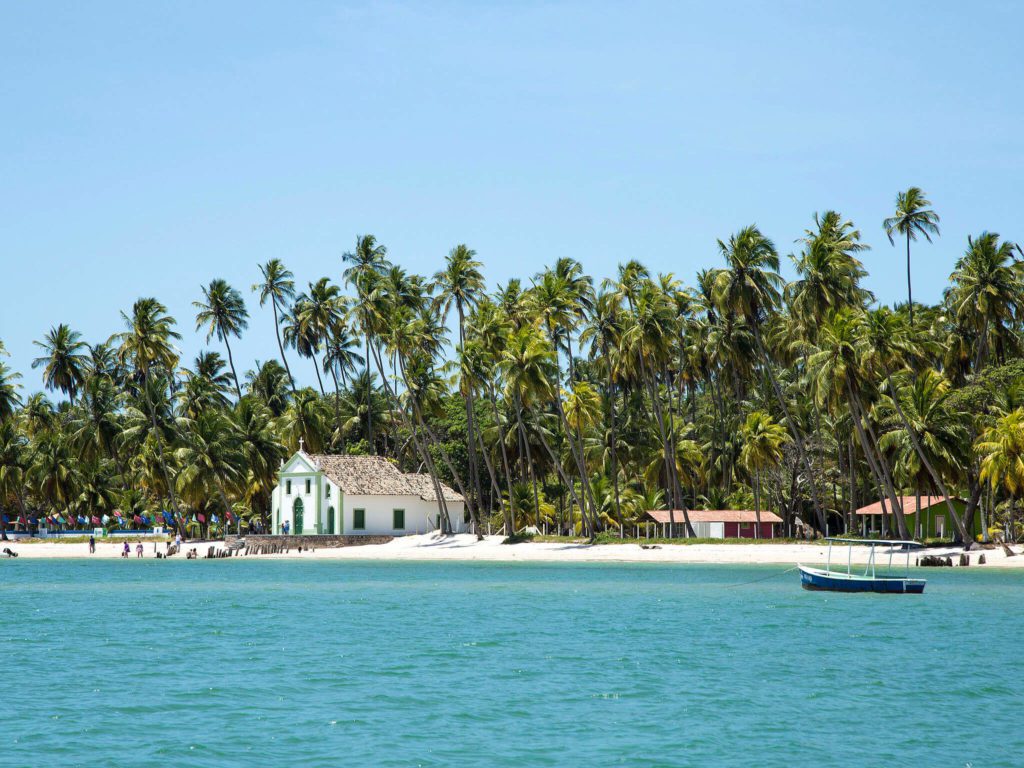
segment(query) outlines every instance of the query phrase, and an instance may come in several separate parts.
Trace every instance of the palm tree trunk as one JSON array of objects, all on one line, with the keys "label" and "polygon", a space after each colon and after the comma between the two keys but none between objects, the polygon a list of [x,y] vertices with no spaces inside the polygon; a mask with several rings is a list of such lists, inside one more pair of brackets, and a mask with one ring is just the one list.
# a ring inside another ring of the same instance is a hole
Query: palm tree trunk
[{"label": "palm tree trunk", "polygon": [[803,437],[797,427],[771,365],[771,361],[764,346],[757,323],[752,323],[756,345],[777,400],[782,410],[798,453],[798,457],[808,474],[808,483],[810,488],[814,510],[821,530],[824,531],[826,526],[823,510],[819,501],[814,473],[807,454]]},{"label": "palm tree trunk", "polygon": [[907,274],[908,296],[909,319],[911,331],[913,330],[914,324],[913,302],[912,298],[911,281],[911,262],[910,239],[910,230],[908,227],[906,234],[906,256]]},{"label": "palm tree trunk", "polygon": [[[598,512],[587,472],[585,458],[580,447],[578,453],[575,437],[576,432],[570,428],[565,415],[561,400],[561,389],[556,377],[554,399],[557,411],[575,464],[579,473],[584,499],[590,503],[592,512],[589,532],[591,536],[596,535],[596,525]],[[559,358],[557,346],[557,340],[552,333],[552,341],[554,350],[556,371],[560,371]],[[580,507],[583,514],[584,527],[588,528],[588,521],[585,507]]]},{"label": "palm tree trunk", "polygon": [[157,445],[158,459],[167,489],[173,513],[183,537],[187,537],[185,523],[178,506],[173,483],[167,464],[164,452],[163,438],[158,426],[156,417],[155,406],[150,399],[147,385],[149,377],[149,368],[143,370],[143,392],[150,418],[151,427],[154,433]]},{"label": "palm tree trunk", "polygon": [[342,426],[340,412],[340,390],[338,377],[333,365],[331,368],[331,373],[334,385],[334,410],[336,427],[340,441],[342,438]]},{"label": "palm tree trunk", "polygon": [[[470,474],[470,483],[476,494],[477,505],[482,501],[483,494],[477,462],[475,431],[474,393],[473,380],[468,382],[465,404],[467,424],[468,457]],[[456,301],[459,320],[459,329],[460,347],[465,350],[465,321],[462,303]],[[481,536],[479,529],[479,521],[474,513],[474,526],[478,535]]]},{"label": "palm tree trunk", "polygon": [[621,512],[620,493],[618,473],[617,440],[617,431],[615,402],[616,392],[611,361],[608,355],[607,342],[602,338],[601,348],[607,370],[607,395],[609,406],[610,443],[611,459],[611,470],[614,492],[615,514],[620,526],[624,523]]},{"label": "palm tree trunk", "polygon": [[513,496],[511,492],[512,480],[511,470],[507,453],[500,414],[497,404],[497,400],[492,382],[487,382],[487,389],[495,420],[495,425],[498,432],[498,438],[506,480],[506,486],[509,490],[509,503],[507,507],[503,505],[502,509],[505,522],[508,530],[512,530],[515,511]]},{"label": "palm tree trunk", "polygon": [[275,327],[275,332],[282,361],[289,378],[292,391],[293,397],[297,397],[295,381],[285,354],[280,330],[280,326],[277,303],[276,297],[272,297],[272,304]]},{"label": "palm tree trunk", "polygon": [[760,538],[761,528],[761,521],[760,514],[761,500],[760,469],[755,469],[755,509],[756,525],[755,538]]},{"label": "palm tree trunk", "polygon": [[648,367],[645,363],[642,348],[638,355],[641,379],[647,386],[659,431],[662,445],[666,477],[670,487],[669,516],[670,532],[674,532],[675,518],[676,509],[683,511],[685,529],[689,537],[696,538],[696,533],[692,526],[686,505],[682,498],[682,492],[676,472],[676,450],[667,432],[659,395],[656,374],[652,369],[648,377]]},{"label": "palm tree trunk", "polygon": [[[529,474],[531,480],[535,505],[535,511],[539,510],[539,495],[532,457],[528,439],[522,417],[522,407],[521,398],[517,392],[516,399],[516,415],[519,432],[528,466]],[[512,535],[515,531],[510,529],[506,535]]]},{"label": "palm tree trunk", "polygon": [[225,333],[223,336],[229,359],[229,363],[234,381],[238,398],[241,399],[241,392],[239,380],[236,372],[231,349],[227,334]]},{"label": "palm tree trunk", "polygon": [[319,388],[323,397],[326,397],[326,393],[320,373],[320,368],[314,351],[310,358],[314,365],[314,370],[318,383]]},{"label": "palm tree trunk", "polygon": [[[374,447],[372,417],[372,385],[370,377],[370,334],[366,333],[366,362],[365,366],[367,405],[367,439],[370,451],[375,455],[376,451]],[[378,360],[377,362],[382,377],[386,382],[386,377]]]},{"label": "palm tree trunk", "polygon": [[[583,521],[584,535],[586,530],[586,517],[584,504],[576,492],[573,481],[566,474],[558,458],[542,433],[537,433],[543,447],[551,459],[556,472],[561,482],[565,484],[572,500],[581,510],[581,518]],[[571,513],[570,515],[570,527],[571,525]]]},{"label": "palm tree trunk", "polygon": [[981,371],[982,366],[987,359],[988,349],[989,318],[986,314],[980,339],[978,341],[978,347],[974,365],[974,373],[976,374]]},{"label": "palm tree trunk", "polygon": [[[881,487],[888,496],[893,507],[892,513],[897,525],[898,535],[902,538],[910,538],[902,509],[896,496],[895,491],[885,458],[877,448],[877,444],[872,442],[865,430],[867,418],[856,392],[851,382],[847,378],[846,383],[849,400],[849,404],[855,427],[858,431],[865,454],[873,465],[882,482]],[[869,423],[866,429],[870,429]]]},{"label": "palm tree trunk", "polygon": [[[415,450],[419,454],[421,462],[427,467],[437,498],[439,513],[439,528],[443,534],[450,530],[450,520],[448,516],[446,501],[440,484],[435,466],[427,448],[421,442],[420,436],[413,421],[400,405],[397,395],[392,389],[383,369],[383,363],[377,351],[374,347],[372,351],[374,362],[380,373],[384,384],[385,392],[392,404],[392,408],[399,414],[403,423],[409,431]],[[368,344],[367,351],[367,366],[369,365],[371,350]],[[369,369],[365,373],[369,382]]]}]

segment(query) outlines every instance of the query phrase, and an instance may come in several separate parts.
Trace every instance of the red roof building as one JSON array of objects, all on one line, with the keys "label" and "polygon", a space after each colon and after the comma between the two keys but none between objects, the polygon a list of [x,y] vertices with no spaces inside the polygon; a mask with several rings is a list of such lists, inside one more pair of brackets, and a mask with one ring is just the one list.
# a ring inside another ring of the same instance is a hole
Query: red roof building
[{"label": "red roof building", "polygon": [[[687,513],[698,538],[758,538],[771,539],[777,535],[777,527],[783,523],[782,519],[774,513],[766,510],[760,511],[760,532],[757,527],[758,515],[754,510],[692,510]],[[644,513],[644,519],[659,526],[661,535],[668,537],[686,537],[685,517],[682,511],[651,510]]]}]

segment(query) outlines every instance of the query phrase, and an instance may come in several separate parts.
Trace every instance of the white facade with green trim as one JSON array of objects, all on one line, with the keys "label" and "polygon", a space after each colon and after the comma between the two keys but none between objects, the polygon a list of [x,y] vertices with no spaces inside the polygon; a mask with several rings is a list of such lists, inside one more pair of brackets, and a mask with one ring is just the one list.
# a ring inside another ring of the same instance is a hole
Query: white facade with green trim
[{"label": "white facade with green trim", "polygon": [[[274,534],[401,535],[429,532],[438,529],[439,507],[432,480],[426,475],[402,473],[393,463],[381,457],[310,455],[300,450],[283,464],[278,474],[278,483],[272,494],[272,524]],[[467,530],[463,497],[442,484],[442,489],[453,530],[458,533]]]}]

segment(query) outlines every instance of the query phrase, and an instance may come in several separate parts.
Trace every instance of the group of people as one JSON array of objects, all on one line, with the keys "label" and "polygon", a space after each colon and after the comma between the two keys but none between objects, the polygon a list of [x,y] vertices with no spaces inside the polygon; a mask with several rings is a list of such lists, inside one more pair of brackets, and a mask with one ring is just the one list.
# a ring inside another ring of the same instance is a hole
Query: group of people
[{"label": "group of people", "polygon": [[[130,557],[131,548],[127,540],[124,544],[121,557],[127,559]],[[135,546],[136,558],[142,558],[144,554],[143,544],[140,542]],[[95,551],[93,540],[91,536],[91,547],[93,552]]]},{"label": "group of people", "polygon": [[[162,559],[181,551],[182,545],[182,538],[178,533],[173,544],[173,549],[171,542],[167,542],[167,552],[163,553],[157,552],[154,544],[154,551],[157,557]],[[130,543],[125,540],[121,553],[121,559],[129,559],[132,551]],[[135,552],[136,558],[140,558],[144,557],[144,545],[139,541],[135,546]],[[95,554],[96,550],[96,540],[94,535],[90,535],[88,545],[90,554]],[[186,553],[186,559],[198,559],[198,553],[196,548],[193,548]]]}]

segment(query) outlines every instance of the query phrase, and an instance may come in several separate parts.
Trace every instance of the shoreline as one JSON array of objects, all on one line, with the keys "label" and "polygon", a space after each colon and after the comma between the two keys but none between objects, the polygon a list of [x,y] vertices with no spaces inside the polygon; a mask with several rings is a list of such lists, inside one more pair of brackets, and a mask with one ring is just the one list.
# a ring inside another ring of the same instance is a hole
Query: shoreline
[{"label": "shoreline", "polygon": [[[397,538],[387,543],[288,552],[281,554],[244,556],[243,560],[308,560],[515,562],[648,563],[747,565],[788,565],[825,563],[828,546],[820,542],[774,544],[770,543],[746,544],[658,544],[646,549],[634,543],[590,544],[582,542],[527,542],[505,545],[503,536],[490,536],[478,542],[473,534],[460,534],[444,537],[432,533]],[[89,555],[87,543],[48,541],[0,543],[0,553],[5,547],[28,559],[120,559],[124,541],[97,540],[95,554]],[[1024,553],[1019,545],[1013,548],[1017,556],[1008,559],[1002,549],[972,550],[969,554],[971,567],[996,568],[1024,568]],[[195,541],[184,544],[185,551],[196,548],[199,559],[204,559],[210,546],[223,550],[223,541]],[[156,553],[166,551],[166,542],[143,541],[143,559],[153,559]],[[869,551],[867,547],[854,547],[852,563],[862,565],[866,563]],[[928,554],[959,557],[960,549],[929,549]],[[905,563],[905,556],[897,554],[893,559],[894,567]],[[131,542],[130,560],[136,560],[135,542]],[[986,555],[986,564],[978,566],[980,554]],[[185,560],[184,553],[172,558]]]}]

